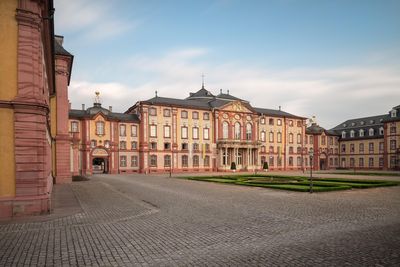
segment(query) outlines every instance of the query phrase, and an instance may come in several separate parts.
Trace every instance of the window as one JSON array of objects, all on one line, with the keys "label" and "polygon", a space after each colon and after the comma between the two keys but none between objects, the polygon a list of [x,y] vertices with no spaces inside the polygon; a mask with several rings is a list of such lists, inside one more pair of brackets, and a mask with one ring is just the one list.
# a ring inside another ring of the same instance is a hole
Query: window
[{"label": "window", "polygon": [[197,111],[193,111],[195,112],[192,112],[192,119],[198,119],[199,117],[199,113]]},{"label": "window", "polygon": [[169,125],[165,125],[164,128],[164,138],[170,138],[171,136],[171,129],[170,131],[171,127]]},{"label": "window", "polygon": [[335,166],[338,166],[338,158],[335,158],[334,161]]},{"label": "window", "polygon": [[391,134],[395,134],[396,132],[396,126],[392,126],[391,128],[390,126],[390,132]]},{"label": "window", "polygon": [[277,125],[280,126],[282,125],[282,123],[281,119],[278,119],[277,121]]},{"label": "window", "polygon": [[365,144],[361,143],[359,145],[359,153],[364,153],[364,145]]},{"label": "window", "polygon": [[187,139],[188,137],[188,128],[186,126],[182,126],[184,127],[181,127],[181,138],[183,139]]},{"label": "window", "polygon": [[270,166],[274,166],[274,157],[271,156],[269,159],[269,164]]},{"label": "window", "polygon": [[166,117],[170,117],[171,116],[171,112],[170,109],[164,109],[163,112],[163,116]]},{"label": "window", "polygon": [[302,138],[301,139],[301,134],[297,134],[297,144],[301,144]]},{"label": "window", "polygon": [[274,142],[274,133],[271,131],[269,134],[269,141],[270,143]]},{"label": "window", "polygon": [[301,154],[301,147],[297,147],[297,153],[300,154]]},{"label": "window", "polygon": [[193,167],[199,167],[199,157],[200,156],[197,155],[193,156]]},{"label": "window", "polygon": [[137,142],[136,141],[132,141],[131,144],[131,148],[132,150],[136,150],[137,148]]},{"label": "window", "polygon": [[355,136],[355,132],[356,131],[352,130],[350,132],[350,137],[354,138],[353,137]]},{"label": "window", "polygon": [[333,158],[330,158],[329,163],[330,166],[333,166]]},{"label": "window", "polygon": [[126,125],[125,124],[121,124],[120,127],[120,136],[126,136]]},{"label": "window", "polygon": [[138,165],[138,157],[136,156],[131,156],[131,167],[137,167]]},{"label": "window", "polygon": [[108,140],[106,140],[104,144],[105,147],[108,148],[110,147],[110,141]]},{"label": "window", "polygon": [[390,148],[391,150],[395,150],[396,148],[396,140],[390,140]]},{"label": "window", "polygon": [[354,158],[350,158],[350,167],[355,167],[355,159]]},{"label": "window", "polygon": [[96,123],[96,134],[100,136],[104,135],[104,123],[103,121],[99,121],[97,122]]},{"label": "window", "polygon": [[150,167],[156,167],[157,165],[157,156],[155,155],[151,155],[150,158]]},{"label": "window", "polygon": [[192,129],[193,137],[192,135],[193,139],[199,139],[199,128],[197,127],[193,127]]},{"label": "window", "polygon": [[297,157],[297,166],[301,166],[301,157]]},{"label": "window", "polygon": [[188,150],[188,144],[186,143],[182,143],[182,150]]},{"label": "window", "polygon": [[289,153],[292,154],[293,154],[294,151],[292,146],[290,146],[289,149]]},{"label": "window", "polygon": [[277,142],[280,143],[282,142],[282,135],[279,131],[277,134]]},{"label": "window", "polygon": [[379,167],[383,167],[384,165],[384,160],[381,156],[379,159]]},{"label": "window", "polygon": [[154,116],[158,115],[157,114],[157,112],[156,108],[150,108],[149,111],[149,115]]},{"label": "window", "polygon": [[150,150],[157,150],[157,143],[155,142],[151,142],[150,145]]},{"label": "window", "polygon": [[132,125],[131,128],[131,136],[133,137],[137,137],[137,126],[136,125]]},{"label": "window", "polygon": [[71,123],[71,132],[75,133],[79,132],[78,123],[79,122],[74,121],[72,122]]},{"label": "window", "polygon": [[97,141],[95,140],[91,140],[91,148],[95,148],[97,145]]},{"label": "window", "polygon": [[369,160],[369,167],[373,167],[374,165],[374,158],[370,157]]},{"label": "window", "polygon": [[260,123],[264,125],[265,123],[265,118],[263,116],[260,120]]},{"label": "window", "polygon": [[205,151],[210,151],[210,144],[207,144],[206,142],[205,147]]},{"label": "window", "polygon": [[164,150],[170,150],[171,148],[171,143],[167,142],[165,143],[164,144]]},{"label": "window", "polygon": [[355,148],[354,144],[350,144],[350,152],[353,153],[355,152]]},{"label": "window", "polygon": [[209,167],[210,165],[210,157],[209,156],[205,156],[204,159],[204,165],[205,167]]},{"label": "window", "polygon": [[122,150],[126,150],[126,141],[120,141],[120,149]]},{"label": "window", "polygon": [[383,152],[384,148],[384,142],[380,142],[379,145],[379,151],[382,152]]},{"label": "window", "polygon": [[342,138],[346,138],[346,132],[344,131],[342,131]]},{"label": "window", "polygon": [[208,140],[209,140],[209,128],[204,128],[203,131],[203,139]]},{"label": "window", "polygon": [[188,112],[186,110],[182,110],[181,113],[181,118],[186,118],[184,119],[188,118]]},{"label": "window", "polygon": [[251,140],[252,138],[252,126],[249,122],[246,126],[246,140]]},{"label": "window", "polygon": [[164,158],[164,167],[170,167],[171,165],[171,156],[169,155],[165,155]]},{"label": "window", "polygon": [[379,134],[382,135],[384,134],[384,129],[385,128],[381,127],[379,129]]},{"label": "window", "polygon": [[127,160],[126,156],[120,156],[120,167],[126,167],[127,165]]},{"label": "window", "polygon": [[265,151],[265,146],[261,146],[261,152],[264,153]]},{"label": "window", "polygon": [[371,128],[369,130],[369,136],[373,136],[374,134],[374,130],[375,129]]},{"label": "window", "polygon": [[236,140],[240,140],[241,138],[241,126],[239,122],[236,122],[234,126],[234,137]]},{"label": "window", "polygon": [[393,109],[391,112],[391,116],[392,118],[397,117],[397,110]]},{"label": "window", "polygon": [[359,158],[359,167],[364,167],[364,158]]},{"label": "window", "polygon": [[362,137],[364,136],[364,131],[365,130],[361,129],[359,131],[359,136]]},{"label": "window", "polygon": [[155,125],[150,125],[150,137],[157,137],[157,126]]},{"label": "window", "polygon": [[341,148],[341,152],[346,152],[346,144],[342,144]]},{"label": "window", "polygon": [[208,112],[204,112],[206,113],[203,113],[203,120],[209,120],[210,118],[210,116]]},{"label": "window", "polygon": [[293,157],[289,157],[289,166],[293,166]]},{"label": "window", "polygon": [[261,156],[261,165],[263,165],[266,160],[265,156]]},{"label": "window", "polygon": [[369,143],[369,153],[374,153],[374,143]]},{"label": "window", "polygon": [[305,135],[305,144],[308,144],[308,137],[309,136]]},{"label": "window", "polygon": [[293,141],[293,134],[291,133],[289,133],[289,143],[291,143],[292,145]]},{"label": "window", "polygon": [[297,121],[297,127],[301,127],[302,125],[302,121],[298,120],[300,121]]},{"label": "window", "polygon": [[272,153],[274,153],[274,147],[272,146],[269,147],[269,152]]},{"label": "window", "polygon": [[274,125],[274,119],[270,118],[269,121],[269,125]]},{"label": "window", "polygon": [[229,132],[228,134],[229,129],[229,125],[228,122],[224,121],[222,127],[223,128],[222,131],[223,139],[228,139],[228,136]]},{"label": "window", "polygon": [[333,143],[333,137],[329,137],[329,145],[331,145],[332,147]]},{"label": "window", "polygon": [[182,161],[182,167],[188,167],[188,156],[186,155],[182,155],[182,159],[181,157]]},{"label": "window", "polygon": [[265,131],[262,131],[261,134],[261,141],[264,142],[266,141],[266,135]]},{"label": "window", "polygon": [[193,149],[193,151],[198,152],[199,150],[199,144],[197,143],[193,143],[193,147],[192,145]]},{"label": "window", "polygon": [[326,136],[321,136],[321,145],[326,145]]},{"label": "window", "polygon": [[289,126],[291,126],[292,128],[293,124],[293,120],[289,120]]}]

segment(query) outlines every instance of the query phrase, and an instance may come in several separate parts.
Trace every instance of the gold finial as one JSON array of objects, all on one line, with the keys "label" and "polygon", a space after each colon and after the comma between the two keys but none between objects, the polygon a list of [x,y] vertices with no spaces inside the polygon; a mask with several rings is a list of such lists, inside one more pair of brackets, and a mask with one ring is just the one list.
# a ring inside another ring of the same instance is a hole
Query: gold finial
[{"label": "gold finial", "polygon": [[99,93],[101,92],[97,91],[95,92],[96,96],[99,96],[101,94]]}]

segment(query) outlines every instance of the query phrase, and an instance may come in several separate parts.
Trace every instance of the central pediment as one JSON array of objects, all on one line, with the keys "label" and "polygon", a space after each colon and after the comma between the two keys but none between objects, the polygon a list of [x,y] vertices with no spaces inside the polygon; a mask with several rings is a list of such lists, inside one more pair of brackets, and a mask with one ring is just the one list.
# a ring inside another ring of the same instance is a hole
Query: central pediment
[{"label": "central pediment", "polygon": [[254,112],[251,107],[247,104],[242,103],[244,102],[238,101],[235,101],[228,103],[220,108],[220,110],[225,111],[237,112],[250,113],[254,113]]}]

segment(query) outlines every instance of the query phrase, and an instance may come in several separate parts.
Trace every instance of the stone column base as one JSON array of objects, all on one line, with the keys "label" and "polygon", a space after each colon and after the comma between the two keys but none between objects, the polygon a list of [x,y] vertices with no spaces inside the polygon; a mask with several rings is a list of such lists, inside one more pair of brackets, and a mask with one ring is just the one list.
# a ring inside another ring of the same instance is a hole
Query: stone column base
[{"label": "stone column base", "polygon": [[45,195],[37,196],[28,197],[30,196],[18,197],[4,198],[0,198],[0,219],[8,219],[13,217],[17,217],[31,215],[37,215],[46,214],[50,213],[51,209],[51,198],[49,193]]}]

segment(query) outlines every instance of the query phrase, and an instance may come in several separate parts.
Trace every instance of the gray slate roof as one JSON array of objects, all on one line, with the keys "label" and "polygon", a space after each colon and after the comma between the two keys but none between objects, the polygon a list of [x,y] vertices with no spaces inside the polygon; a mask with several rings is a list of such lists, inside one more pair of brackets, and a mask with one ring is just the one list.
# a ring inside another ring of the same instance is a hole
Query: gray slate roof
[{"label": "gray slate roof", "polygon": [[267,115],[270,116],[281,117],[298,118],[302,118],[304,117],[297,116],[290,113],[279,110],[272,109],[258,108],[254,107],[253,109],[257,112],[261,114]]},{"label": "gray slate roof", "polygon": [[[372,116],[347,120],[343,122],[330,130],[341,136],[342,132],[345,131],[347,136],[345,138],[339,137],[343,140],[349,140],[368,139],[381,138],[384,136],[379,134],[379,130],[383,125],[384,120],[390,116],[386,114],[384,115]],[[369,137],[369,129],[374,129],[374,135]],[[355,136],[350,138],[350,133],[353,129]],[[360,136],[360,131],[362,128],[364,131],[364,136]]]},{"label": "gray slate roof", "polygon": [[195,93],[190,93],[190,96],[187,98],[185,99],[200,98],[213,98],[214,96],[211,92],[207,90],[206,90],[203,86],[200,90]]},{"label": "gray slate roof", "polygon": [[71,109],[69,112],[69,118],[74,119],[92,118],[93,117],[99,113],[102,113],[107,119],[125,122],[139,123],[141,121],[140,120],[136,114],[132,114],[118,113],[111,112],[107,109],[103,108],[100,104],[95,103],[94,106],[84,110]]}]

